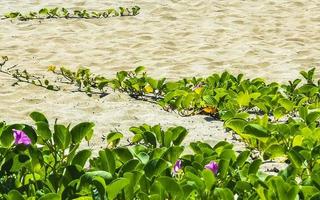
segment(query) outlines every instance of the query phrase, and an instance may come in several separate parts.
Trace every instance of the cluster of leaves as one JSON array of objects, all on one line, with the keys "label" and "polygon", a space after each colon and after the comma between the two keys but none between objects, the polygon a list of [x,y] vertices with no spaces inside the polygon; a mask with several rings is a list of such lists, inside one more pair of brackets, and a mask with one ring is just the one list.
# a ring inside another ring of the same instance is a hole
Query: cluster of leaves
[{"label": "cluster of leaves", "polygon": [[[234,198],[241,199],[277,199],[281,200],[310,199],[314,200],[320,198],[319,157],[319,150],[313,150],[312,156],[315,160],[312,171],[306,179],[298,180],[297,175],[300,169],[296,161],[295,155],[289,158],[291,164],[277,175],[269,175],[259,170],[262,163],[260,159],[250,160],[250,151],[235,152],[232,145],[224,141],[220,142],[213,147],[203,142],[190,142],[191,153],[183,153],[185,149],[181,144],[188,132],[182,127],[173,127],[163,130],[159,125],[153,126],[145,125],[129,128],[133,135],[129,145],[118,145],[124,134],[117,132],[108,133],[107,140],[108,147],[99,151],[98,155],[92,158],[90,149],[79,150],[79,145],[83,139],[89,141],[92,136],[94,124],[89,122],[83,122],[73,127],[55,123],[51,127],[45,116],[38,112],[33,112],[30,116],[35,122],[35,127],[25,124],[0,124],[0,154],[1,158],[0,167],[0,199],[14,200],[33,199],[98,199],[124,199],[143,199],[147,200],[176,199],[204,200],[213,199],[229,200]],[[12,130],[22,130],[31,140],[30,144],[17,143],[17,139],[12,135]],[[216,162],[218,167],[217,171],[210,170],[205,165],[211,162]],[[173,169],[176,165],[177,161],[181,162],[177,169]]]},{"label": "cluster of leaves", "polygon": [[[138,74],[135,70],[135,73],[122,71],[117,73],[117,79],[110,81],[115,89],[133,94],[133,96],[146,96],[146,94],[151,94],[159,100],[159,104],[165,108],[173,109],[191,114],[195,114],[205,112],[216,115],[223,120],[230,118],[241,112],[272,115],[277,121],[287,115],[294,115],[299,107],[308,106],[312,109],[319,108],[320,96],[320,79],[317,83],[313,80],[315,68],[307,72],[301,72],[308,82],[297,88],[297,86],[302,80],[298,79],[290,83],[290,85],[275,83],[268,84],[260,78],[243,80],[243,75],[234,76],[226,72],[220,74],[214,74],[206,78],[197,78],[185,79],[175,82],[165,81],[165,79],[156,80],[148,76],[144,73]],[[142,70],[139,66],[138,73]]]},{"label": "cluster of leaves", "polygon": [[[47,194],[45,199],[57,199],[57,195],[53,195],[53,193],[58,193],[66,188],[66,184],[72,180],[74,175],[79,175],[76,169],[84,167],[86,160],[91,154],[91,152],[85,151],[78,151],[79,144],[84,139],[89,140],[93,133],[94,124],[86,122],[77,125],[70,129],[70,125],[66,126],[55,123],[53,126],[54,131],[51,130],[48,121],[44,115],[38,112],[34,112],[29,115],[35,122],[36,128],[26,124],[12,124],[8,125],[3,122],[0,126],[0,154],[1,160],[0,167],[1,179],[0,194],[0,199],[13,199],[11,200],[26,199],[23,197],[29,197],[38,198]],[[12,134],[13,130],[22,130],[27,136],[31,140],[31,144],[20,143],[18,138]]]},{"label": "cluster of leaves", "polygon": [[[243,79],[243,75],[234,76],[226,72],[219,74],[214,74],[206,78],[194,78],[177,81],[168,81],[164,78],[158,80],[148,76],[144,71],[144,67],[139,67],[132,71],[119,71],[114,79],[109,79],[92,74],[88,69],[82,68],[75,72],[69,70],[65,68],[56,69],[56,67],[51,67],[51,71],[58,75],[61,80],[70,84],[74,84],[82,91],[90,95],[97,90],[104,93],[108,87],[126,93],[135,98],[145,100],[151,100],[158,103],[165,109],[178,111],[181,115],[204,114],[209,114],[224,121],[226,128],[238,134],[250,149],[257,149],[261,154],[257,158],[267,160],[282,157],[291,165],[280,175],[284,181],[293,184],[300,184],[307,187],[299,187],[307,191],[317,191],[314,187],[318,188],[316,175],[319,171],[319,163],[318,154],[320,147],[320,80],[316,81],[314,78],[315,68],[306,72],[302,71],[301,74],[305,80],[297,79],[286,84],[274,83],[267,83],[259,77],[253,80]],[[164,145],[168,138],[158,139],[163,136],[154,131],[155,138],[151,133],[143,134],[137,133],[132,140],[133,143],[143,140],[154,148],[158,147],[157,143]],[[268,199],[268,197],[262,197],[260,192],[259,197],[263,199]],[[233,193],[235,188],[229,188]]]},{"label": "cluster of leaves", "polygon": [[109,83],[109,80],[102,76],[97,76],[91,73],[89,68],[80,68],[75,72],[72,71],[64,67],[62,67],[58,70],[57,71],[56,66],[49,66],[48,70],[59,76],[61,76],[62,80],[60,78],[60,82],[74,85],[77,87],[77,91],[81,92],[85,92],[88,96],[92,96],[94,94],[98,94],[102,97],[106,95],[107,95],[106,85]]},{"label": "cluster of leaves", "polygon": [[297,79],[286,84],[274,83],[267,83],[260,78],[252,79],[243,79],[243,75],[234,76],[226,72],[220,74],[214,74],[206,78],[197,78],[185,79],[178,81],[168,81],[164,78],[158,80],[148,76],[145,71],[144,67],[140,66],[133,71],[121,71],[116,74],[116,78],[112,79],[108,79],[102,76],[91,73],[88,68],[81,68],[74,72],[63,67],[57,69],[56,65],[48,68],[49,70],[56,74],[61,82],[75,85],[79,91],[87,93],[90,96],[97,93],[103,96],[107,93],[107,89],[110,88],[129,94],[133,98],[152,101],[160,104],[164,109],[178,111],[182,116],[197,114],[209,114],[225,122],[225,127],[232,130],[242,138],[250,148],[257,148],[266,158],[270,157],[285,156],[295,145],[302,146],[304,139],[316,142],[308,146],[317,146],[319,141],[316,137],[310,138],[309,135],[315,135],[319,132],[320,104],[320,80],[316,81],[314,78],[315,69],[314,68],[306,72],[302,71],[301,74],[305,80]]},{"label": "cluster of leaves", "polygon": [[2,73],[10,76],[15,79],[16,79],[16,82],[12,84],[13,86],[19,84],[19,82],[29,83],[30,84],[41,87],[51,90],[56,91],[60,90],[60,88],[58,85],[54,84],[53,84],[47,79],[46,78],[37,76],[30,73],[26,70],[21,70],[17,69],[17,65],[12,66],[8,67],[5,67],[6,62],[7,64],[8,58],[7,56],[3,56],[2,58],[2,62],[0,64],[0,73]]},{"label": "cluster of leaves", "polygon": [[141,7],[135,6],[134,7],[128,8],[120,7],[117,9],[112,8],[106,9],[107,10],[101,12],[95,11],[90,12],[84,9],[85,10],[77,10],[71,11],[65,8],[43,8],[41,9],[37,12],[32,11],[26,14],[23,14],[19,12],[12,12],[5,14],[5,18],[10,19],[17,19],[23,21],[38,19],[62,18],[68,19],[73,18],[83,18],[87,19],[98,18],[105,18],[119,16],[135,16],[139,14],[140,8]]},{"label": "cluster of leaves", "polygon": [[[274,83],[266,83],[262,78],[251,79],[243,79],[243,74],[234,76],[227,72],[221,74],[214,74],[206,78],[197,78],[185,79],[178,81],[168,81],[164,78],[158,80],[148,76],[144,70],[144,67],[140,66],[133,71],[121,71],[116,74],[116,78],[110,79],[92,74],[89,69],[84,68],[80,68],[77,72],[73,72],[65,68],[60,68],[60,73],[54,72],[62,76],[71,83],[77,83],[78,86],[84,87],[86,91],[97,88],[102,90],[109,87],[115,90],[127,93],[131,96],[138,99],[148,99],[157,101],[161,106],[167,110],[176,110],[182,115],[192,115],[202,113],[210,114],[220,119],[225,120],[237,116],[247,116],[250,114],[267,115],[277,122],[289,116],[297,116],[299,113],[299,108],[306,106],[310,109],[318,109],[320,106],[320,80],[316,81],[314,79],[315,67],[307,72],[302,71],[301,73],[305,79],[305,83],[301,83],[302,79],[297,79],[286,84]],[[85,71],[86,76],[81,78],[75,74],[81,74]],[[84,84],[79,84],[79,80],[81,80]],[[90,80],[85,77],[91,77]]]},{"label": "cluster of leaves", "polygon": [[214,74],[206,78],[197,78],[185,79],[175,82],[164,79],[157,80],[150,77],[145,73],[143,67],[139,67],[132,71],[124,71],[118,72],[115,79],[108,80],[104,78],[103,87],[110,87],[116,90],[127,93],[131,96],[138,99],[148,99],[159,103],[164,109],[171,110],[176,110],[182,115],[189,115],[202,113],[211,115],[224,121],[226,128],[233,131],[238,134],[250,149],[258,149],[260,158],[266,160],[282,157],[286,159],[292,158],[301,172],[298,172],[300,180],[305,180],[307,176],[311,173],[317,159],[312,153],[318,149],[320,144],[320,139],[318,136],[320,132],[320,80],[314,81],[314,68],[306,72],[302,71],[301,74],[305,80],[303,84],[301,78],[293,81],[289,81],[289,84],[271,83],[267,83],[259,77],[253,80],[243,79],[243,75],[234,76],[226,72],[220,74]]}]

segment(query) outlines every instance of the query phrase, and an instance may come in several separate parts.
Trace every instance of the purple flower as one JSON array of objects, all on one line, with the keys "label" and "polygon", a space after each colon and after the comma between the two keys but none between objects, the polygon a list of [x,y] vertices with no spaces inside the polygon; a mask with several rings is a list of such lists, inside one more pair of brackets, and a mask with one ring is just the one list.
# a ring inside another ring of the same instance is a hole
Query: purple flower
[{"label": "purple flower", "polygon": [[16,146],[18,144],[30,145],[31,144],[31,140],[26,134],[26,133],[21,130],[19,130],[13,129],[13,134],[15,141]]},{"label": "purple flower", "polygon": [[210,170],[215,174],[219,173],[218,172],[218,168],[219,169],[218,163],[217,163],[213,161],[212,160],[209,164],[205,165],[205,168]]},{"label": "purple flower", "polygon": [[174,173],[178,173],[178,172],[182,167],[182,161],[181,160],[177,160],[173,168]]}]

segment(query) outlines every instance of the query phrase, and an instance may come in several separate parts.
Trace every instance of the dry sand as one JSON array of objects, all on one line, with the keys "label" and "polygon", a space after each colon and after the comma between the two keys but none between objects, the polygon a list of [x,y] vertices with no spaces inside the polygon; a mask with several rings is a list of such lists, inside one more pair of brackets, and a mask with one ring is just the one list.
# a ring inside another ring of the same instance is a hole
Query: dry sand
[{"label": "dry sand", "polygon": [[[7,55],[10,59],[10,64],[17,64],[21,67],[40,74],[44,73],[48,65],[69,66],[75,68],[79,66],[88,66],[96,73],[114,77],[115,71],[132,69],[140,65],[146,66],[150,74],[157,77],[168,77],[174,79],[193,76],[205,76],[212,73],[226,70],[236,73],[243,73],[250,77],[263,77],[271,81],[285,81],[299,77],[299,70],[306,70],[313,66],[318,68],[316,77],[320,77],[320,3],[316,0],[293,1],[289,0],[260,1],[254,0],[247,1],[233,0],[209,0],[119,1],[115,3],[107,3],[103,1],[72,1],[56,0],[49,3],[45,0],[30,1],[1,0],[0,5],[0,14],[10,11],[26,11],[37,10],[43,7],[64,7],[71,9],[99,10],[112,6],[125,6],[140,5],[141,15],[133,17],[81,20],[76,19],[60,20],[29,21],[25,22],[4,20],[0,21],[0,55]],[[13,80],[0,73],[0,118],[9,122],[29,121],[28,114],[35,110],[43,111],[51,121],[58,117],[62,123],[71,122],[75,124],[86,119],[96,123],[95,135],[91,144],[93,149],[105,145],[101,140],[102,135],[114,129],[125,131],[130,126],[145,123],[156,124],[161,123],[166,127],[174,125],[184,125],[190,132],[187,141],[201,140],[214,144],[220,140],[231,140],[231,134],[224,132],[222,122],[217,122],[203,116],[181,117],[176,114],[163,111],[159,106],[130,99],[124,94],[113,93],[104,98],[90,98],[83,94],[66,92],[67,91],[52,92],[44,89],[22,84],[17,87],[11,87]],[[241,148],[241,144],[236,144],[237,148]]]}]

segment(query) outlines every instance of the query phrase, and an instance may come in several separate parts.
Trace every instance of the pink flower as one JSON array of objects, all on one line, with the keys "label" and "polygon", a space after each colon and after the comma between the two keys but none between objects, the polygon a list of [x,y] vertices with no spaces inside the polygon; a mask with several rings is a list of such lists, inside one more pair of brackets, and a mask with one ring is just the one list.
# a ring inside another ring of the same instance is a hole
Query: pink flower
[{"label": "pink flower", "polygon": [[30,145],[31,144],[31,140],[27,135],[26,133],[21,130],[19,130],[13,129],[13,134],[15,141],[16,146],[18,144]]},{"label": "pink flower", "polygon": [[209,164],[205,165],[205,168],[210,170],[215,174],[219,173],[218,172],[218,169],[219,167],[217,163],[213,161],[212,160]]},{"label": "pink flower", "polygon": [[182,161],[181,160],[177,160],[173,168],[174,173],[178,173],[178,172],[182,167]]}]

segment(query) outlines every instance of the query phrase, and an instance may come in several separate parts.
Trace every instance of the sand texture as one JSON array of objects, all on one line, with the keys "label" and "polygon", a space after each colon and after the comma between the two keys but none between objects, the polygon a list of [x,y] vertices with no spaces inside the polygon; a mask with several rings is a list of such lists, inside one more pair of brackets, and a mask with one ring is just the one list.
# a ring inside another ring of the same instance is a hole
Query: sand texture
[{"label": "sand texture", "polygon": [[[299,71],[308,69],[313,66],[318,68],[316,76],[320,77],[320,2],[316,0],[293,1],[285,0],[264,1],[250,0],[246,1],[234,0],[202,0],[114,1],[118,3],[108,3],[104,1],[66,1],[62,0],[48,1],[44,0],[30,1],[0,0],[0,15],[10,11],[26,11],[37,10],[43,7],[64,7],[71,9],[99,10],[112,6],[127,6],[140,5],[142,14],[134,17],[119,17],[107,19],[57,19],[44,20],[40,22],[36,20],[24,22],[4,20],[0,21],[0,55],[7,55],[10,60],[9,64],[18,64],[20,67],[39,74],[45,73],[48,65],[68,66],[74,69],[80,66],[89,66],[93,72],[113,77],[117,71],[132,69],[140,65],[146,66],[151,75],[157,77],[168,77],[172,79],[195,76],[205,76],[215,72],[230,71],[234,73],[243,73],[250,77],[263,77],[268,80],[284,82],[299,76]],[[231,140],[232,136],[224,131],[222,122],[218,122],[204,116],[182,117],[176,114],[163,111],[159,106],[144,102],[133,100],[123,94],[113,93],[104,98],[88,97],[84,94],[63,91],[55,92],[24,84],[12,88],[13,80],[0,73],[0,118],[9,122],[30,121],[28,114],[35,110],[44,112],[51,121],[58,117],[60,122],[76,124],[81,121],[90,120],[96,123],[96,133],[91,144],[92,148],[106,145],[101,139],[102,135],[112,130],[126,131],[129,126],[145,123],[162,124],[166,127],[174,125],[185,126],[190,132],[186,141],[202,140],[213,144],[220,140]]]}]

